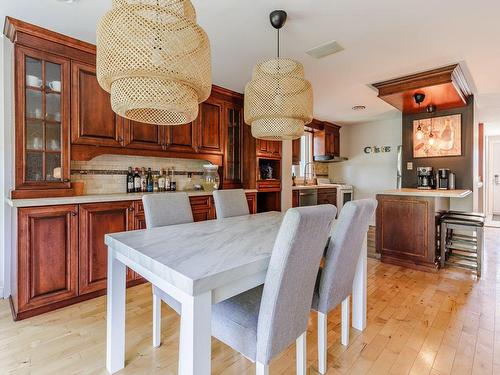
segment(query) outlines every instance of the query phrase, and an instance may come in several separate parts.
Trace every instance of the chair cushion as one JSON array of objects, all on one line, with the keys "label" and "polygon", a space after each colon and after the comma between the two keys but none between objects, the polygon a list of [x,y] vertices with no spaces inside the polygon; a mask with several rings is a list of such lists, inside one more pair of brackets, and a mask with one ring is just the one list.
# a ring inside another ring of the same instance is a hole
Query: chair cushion
[{"label": "chair cushion", "polygon": [[167,304],[173,309],[180,315],[181,313],[181,303],[157,287],[153,285],[153,294],[161,298],[161,300],[165,302]]},{"label": "chair cushion", "polygon": [[257,327],[260,307],[263,289],[263,286],[260,286],[221,302],[213,306],[212,311],[212,335],[221,341],[225,343],[252,361],[256,361],[257,335]]}]

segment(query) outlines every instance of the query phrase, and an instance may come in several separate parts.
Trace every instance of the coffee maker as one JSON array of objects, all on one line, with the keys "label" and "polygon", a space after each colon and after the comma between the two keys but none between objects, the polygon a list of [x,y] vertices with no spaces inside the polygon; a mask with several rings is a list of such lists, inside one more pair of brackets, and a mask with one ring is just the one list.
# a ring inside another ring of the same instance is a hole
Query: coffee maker
[{"label": "coffee maker", "polygon": [[444,168],[440,169],[438,169],[437,180],[437,189],[442,190],[448,190],[450,187],[450,169]]},{"label": "coffee maker", "polygon": [[434,189],[435,185],[435,179],[433,167],[418,167],[417,169],[417,173],[418,183],[417,188],[420,189],[427,190]]}]

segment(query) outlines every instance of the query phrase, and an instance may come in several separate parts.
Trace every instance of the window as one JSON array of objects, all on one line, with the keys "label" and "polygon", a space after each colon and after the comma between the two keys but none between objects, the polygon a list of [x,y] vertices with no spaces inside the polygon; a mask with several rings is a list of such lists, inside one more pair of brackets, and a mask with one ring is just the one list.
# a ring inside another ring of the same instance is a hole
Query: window
[{"label": "window", "polygon": [[313,161],[313,132],[306,131],[300,140],[300,162],[299,166],[292,166],[292,172],[298,177],[303,177],[305,165],[308,163]]}]

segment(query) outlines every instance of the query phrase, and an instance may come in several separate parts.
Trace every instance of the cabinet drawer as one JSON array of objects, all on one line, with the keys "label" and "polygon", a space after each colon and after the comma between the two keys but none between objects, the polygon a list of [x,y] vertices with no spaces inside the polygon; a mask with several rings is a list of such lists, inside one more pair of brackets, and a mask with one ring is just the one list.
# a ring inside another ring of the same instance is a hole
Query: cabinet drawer
[{"label": "cabinet drawer", "polygon": [[271,192],[276,191],[280,191],[281,189],[281,182],[279,181],[257,181],[257,189],[264,192],[267,191]]},{"label": "cabinet drawer", "polygon": [[143,202],[141,201],[134,201],[134,211],[136,215],[143,215],[144,213],[144,209]]},{"label": "cabinet drawer", "polygon": [[191,206],[193,211],[198,210],[209,209],[211,206],[211,196],[193,196],[189,198],[190,200]]}]

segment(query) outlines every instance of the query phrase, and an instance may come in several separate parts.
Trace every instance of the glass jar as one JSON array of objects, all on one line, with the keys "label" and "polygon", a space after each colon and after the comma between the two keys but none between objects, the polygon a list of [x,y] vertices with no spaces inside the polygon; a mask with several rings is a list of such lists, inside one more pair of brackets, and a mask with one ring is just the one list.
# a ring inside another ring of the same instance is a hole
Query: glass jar
[{"label": "glass jar", "polygon": [[216,165],[208,164],[203,166],[204,170],[201,182],[204,191],[210,192],[216,190],[218,190],[220,182],[220,178],[218,172],[218,166]]}]

